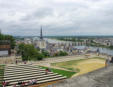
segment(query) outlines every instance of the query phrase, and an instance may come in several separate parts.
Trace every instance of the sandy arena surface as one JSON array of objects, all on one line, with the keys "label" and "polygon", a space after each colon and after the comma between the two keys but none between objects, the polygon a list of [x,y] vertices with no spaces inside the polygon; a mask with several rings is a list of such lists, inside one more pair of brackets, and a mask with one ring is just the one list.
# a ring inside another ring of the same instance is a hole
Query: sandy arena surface
[{"label": "sandy arena surface", "polygon": [[55,66],[57,69],[57,67],[62,69],[64,66],[64,69],[70,70],[68,69],[70,68],[76,71],[76,69],[77,69],[81,70],[76,74],[72,77],[74,77],[80,75],[85,74],[92,71],[96,70],[105,66],[105,60],[103,59],[99,59],[95,58],[97,59],[92,58],[91,59],[81,60],[77,62],[78,61],[72,61],[72,60],[68,62],[61,62],[57,63],[54,65],[52,66]]},{"label": "sandy arena surface", "polygon": [[89,59],[91,60],[83,61],[79,63],[75,66],[73,64],[73,68],[77,68],[81,70],[80,71],[77,75],[76,73],[75,76],[81,75],[95,70],[101,68],[105,66],[105,61],[100,59]]}]

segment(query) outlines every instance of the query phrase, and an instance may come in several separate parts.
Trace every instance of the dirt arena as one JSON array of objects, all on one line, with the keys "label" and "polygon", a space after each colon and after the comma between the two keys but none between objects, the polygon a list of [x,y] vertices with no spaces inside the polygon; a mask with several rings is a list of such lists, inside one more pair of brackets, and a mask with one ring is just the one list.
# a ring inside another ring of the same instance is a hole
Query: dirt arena
[{"label": "dirt arena", "polygon": [[101,68],[105,66],[105,60],[101,58],[92,58],[90,59],[76,60],[71,61],[61,62],[53,64],[52,65],[57,67],[64,68],[68,70],[75,70],[75,72],[78,68],[79,72],[73,76],[76,76],[81,75],[95,70]]},{"label": "dirt arena", "polygon": [[95,70],[101,68],[105,66],[105,60],[97,59],[90,59],[86,61],[83,61],[77,64],[75,67],[73,66],[75,68],[77,68],[81,71],[77,74],[75,75],[79,75],[87,73]]}]

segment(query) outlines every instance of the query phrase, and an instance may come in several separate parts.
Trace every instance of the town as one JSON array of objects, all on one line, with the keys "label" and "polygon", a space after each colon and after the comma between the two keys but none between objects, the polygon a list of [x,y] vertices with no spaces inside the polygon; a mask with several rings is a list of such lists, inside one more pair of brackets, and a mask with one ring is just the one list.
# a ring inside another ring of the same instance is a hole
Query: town
[{"label": "town", "polygon": [[[69,37],[54,37],[54,36],[50,38],[51,37],[44,37],[43,30],[41,26],[40,32],[40,36],[28,37],[14,37],[10,35],[6,35],[2,34],[2,31],[0,34],[0,64],[3,64],[1,67],[4,68],[4,63],[5,65],[9,65],[6,68],[5,72],[6,76],[4,79],[11,83],[6,83],[9,85],[16,85],[17,83],[16,79],[21,79],[27,81],[27,79],[30,80],[31,78],[28,74],[30,74],[31,70],[30,72],[29,69],[33,69],[34,74],[32,74],[33,81],[35,81],[33,87],[38,86],[35,84],[37,81],[37,79],[35,79],[35,74],[37,69],[33,68],[35,66],[33,65],[41,66],[41,68],[39,68],[41,72],[43,72],[45,68],[49,70],[50,69],[55,73],[61,74],[59,78],[58,75],[54,74],[51,74],[55,76],[47,76],[46,78],[51,78],[50,81],[50,82],[55,83],[56,83],[58,81],[68,78],[70,78],[93,71],[93,70],[98,69],[104,67],[104,63],[106,58],[110,58],[111,63],[113,60],[112,55],[113,54],[109,52],[112,51],[112,43],[112,37]],[[76,68],[69,67],[68,65],[64,66],[65,64],[65,63],[72,62],[72,66],[74,62],[79,61],[79,59],[83,61],[83,60],[87,59],[86,60],[90,61],[91,67],[93,68],[88,68],[88,70],[82,71],[83,70],[84,70],[83,66],[89,67],[87,66],[87,62],[84,66],[80,65],[82,67],[77,68],[77,65]],[[44,80],[40,80],[42,81],[37,85],[44,85],[42,82],[46,83],[46,86],[49,85],[48,81]],[[28,73],[24,72],[25,76],[28,76],[28,77],[25,78],[22,73],[23,70],[27,70]],[[24,77],[21,78],[20,76],[16,78],[15,77],[16,76],[20,74]],[[14,70],[18,71],[20,72],[13,74],[15,73],[11,71]],[[54,82],[54,80],[52,80],[53,77],[57,77],[55,79],[56,82]],[[46,77],[42,75],[41,79],[42,78],[43,79]],[[93,65],[95,64],[94,60],[98,66]],[[29,84],[26,83],[26,86],[27,85],[31,84],[28,82]],[[102,47],[105,50],[101,50]],[[15,67],[17,67],[17,70],[14,68]],[[60,65],[59,67],[59,63],[61,63]],[[7,68],[11,68],[10,70]],[[102,64],[99,63],[102,62]],[[43,70],[41,70],[42,67]],[[2,75],[4,74],[2,73],[1,73]],[[13,77],[9,77],[11,76],[13,76]],[[50,85],[54,85],[52,84],[51,84]],[[107,49],[107,53],[106,51]],[[64,65],[63,64],[64,61]],[[14,77],[14,81],[13,78]]]},{"label": "town", "polygon": [[113,87],[113,28],[113,0],[10,0],[0,0],[0,87]]}]

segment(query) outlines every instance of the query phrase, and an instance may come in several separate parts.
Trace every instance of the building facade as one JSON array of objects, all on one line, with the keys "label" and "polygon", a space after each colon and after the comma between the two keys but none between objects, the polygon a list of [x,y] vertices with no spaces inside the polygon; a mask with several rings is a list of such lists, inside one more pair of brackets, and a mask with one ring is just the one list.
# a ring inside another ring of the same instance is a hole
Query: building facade
[{"label": "building facade", "polygon": [[3,41],[2,39],[0,42],[0,56],[7,56],[11,55],[11,51],[10,42],[6,40]]}]

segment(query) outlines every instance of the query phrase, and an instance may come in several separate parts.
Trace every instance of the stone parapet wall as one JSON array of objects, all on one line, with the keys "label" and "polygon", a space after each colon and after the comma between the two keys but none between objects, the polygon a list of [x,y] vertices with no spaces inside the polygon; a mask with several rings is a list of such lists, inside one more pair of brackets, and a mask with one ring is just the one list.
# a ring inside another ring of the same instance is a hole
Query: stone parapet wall
[{"label": "stone parapet wall", "polygon": [[11,64],[15,63],[16,59],[17,58],[21,58],[21,56],[9,56],[7,57],[0,57],[0,64]]}]

